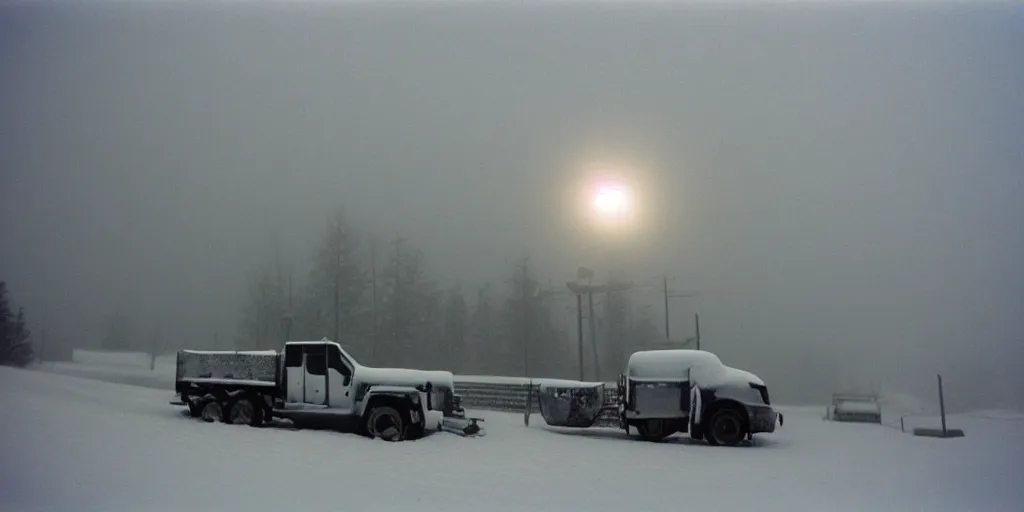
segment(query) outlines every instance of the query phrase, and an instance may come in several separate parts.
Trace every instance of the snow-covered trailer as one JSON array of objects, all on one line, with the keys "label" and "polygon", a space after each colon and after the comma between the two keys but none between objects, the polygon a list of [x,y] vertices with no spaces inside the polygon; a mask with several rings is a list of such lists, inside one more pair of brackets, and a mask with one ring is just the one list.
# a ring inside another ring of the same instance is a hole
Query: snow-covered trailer
[{"label": "snow-covered trailer", "polygon": [[450,372],[374,368],[361,365],[337,343],[325,339],[320,341],[294,341],[286,343],[283,351],[206,351],[180,350],[177,355],[175,392],[181,396],[174,404],[187,406],[191,415],[205,420],[259,426],[276,417],[286,418],[298,423],[327,419],[342,429],[352,429],[371,436],[395,441],[420,437],[428,430],[441,429],[467,435],[482,433],[475,420],[466,420],[454,390],[454,378]]},{"label": "snow-covered trailer", "polygon": [[619,376],[617,398],[611,403],[604,402],[604,384],[573,381],[541,381],[538,393],[541,412],[547,424],[554,426],[585,428],[592,426],[603,411],[615,410],[620,427],[627,431],[634,427],[644,440],[659,441],[677,432],[689,433],[692,438],[705,440],[712,445],[735,445],[757,433],[771,433],[784,419],[771,405],[767,388],[763,381],[752,373],[725,365],[713,353],[696,350],[653,350],[637,352],[630,357],[625,373]]},{"label": "snow-covered trailer", "polygon": [[833,421],[861,423],[881,423],[881,407],[877,395],[861,393],[835,393],[828,410],[827,417]]}]

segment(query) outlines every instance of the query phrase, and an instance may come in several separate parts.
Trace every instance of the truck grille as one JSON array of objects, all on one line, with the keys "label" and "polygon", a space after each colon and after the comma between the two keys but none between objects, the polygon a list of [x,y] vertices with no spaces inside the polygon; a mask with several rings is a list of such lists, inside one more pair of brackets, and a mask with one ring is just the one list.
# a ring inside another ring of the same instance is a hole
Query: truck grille
[{"label": "truck grille", "polygon": [[448,415],[453,408],[454,394],[452,389],[439,387],[433,389],[431,393],[431,410],[441,411]]}]

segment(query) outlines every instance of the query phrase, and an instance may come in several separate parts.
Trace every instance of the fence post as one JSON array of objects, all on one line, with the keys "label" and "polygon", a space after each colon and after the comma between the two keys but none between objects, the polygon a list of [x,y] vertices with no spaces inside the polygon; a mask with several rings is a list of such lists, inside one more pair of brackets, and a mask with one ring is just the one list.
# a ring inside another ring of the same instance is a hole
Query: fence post
[{"label": "fence post", "polygon": [[526,385],[526,395],[524,415],[524,424],[527,428],[529,425],[530,416],[532,412],[532,378]]},{"label": "fence post", "polygon": [[946,413],[945,412],[942,379],[941,375],[937,375],[938,389],[939,395],[939,399],[941,422],[941,427],[943,436],[944,438],[947,434]]}]

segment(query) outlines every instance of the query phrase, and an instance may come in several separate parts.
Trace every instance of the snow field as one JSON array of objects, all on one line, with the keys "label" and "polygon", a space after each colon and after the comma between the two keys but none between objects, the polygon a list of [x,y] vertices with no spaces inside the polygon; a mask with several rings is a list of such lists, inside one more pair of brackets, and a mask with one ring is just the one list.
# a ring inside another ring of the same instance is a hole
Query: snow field
[{"label": "snow field", "polygon": [[1024,424],[1011,418],[952,417],[949,425],[966,430],[966,438],[951,440],[919,438],[879,425],[838,424],[821,420],[822,407],[782,408],[787,422],[776,434],[758,436],[753,447],[713,448],[677,436],[662,444],[643,443],[610,429],[575,430],[546,427],[538,415],[524,428],[521,414],[469,411],[485,418],[486,437],[462,438],[441,432],[415,442],[393,444],[336,432],[207,424],[185,417],[183,408],[169,405],[171,392],[33,371],[0,368],[0,403],[6,416],[0,428],[0,511],[244,511],[314,509],[333,510],[556,511],[689,510],[889,510],[1018,511],[1024,508],[1024,452],[1018,443]]}]

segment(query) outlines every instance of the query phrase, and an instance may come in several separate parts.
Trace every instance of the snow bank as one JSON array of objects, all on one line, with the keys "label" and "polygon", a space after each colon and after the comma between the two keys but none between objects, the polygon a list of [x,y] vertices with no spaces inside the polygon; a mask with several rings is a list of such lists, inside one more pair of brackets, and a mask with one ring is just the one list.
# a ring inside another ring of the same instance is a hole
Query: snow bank
[{"label": "snow bank", "polygon": [[151,354],[143,352],[132,352],[112,351],[77,349],[73,349],[72,358],[72,362],[83,364],[98,365],[139,367],[140,368],[144,367],[148,369],[151,361]]}]

